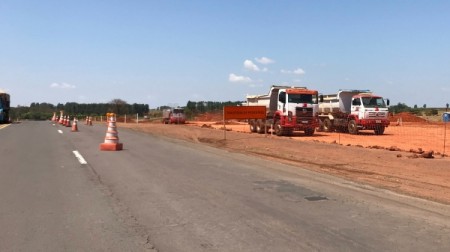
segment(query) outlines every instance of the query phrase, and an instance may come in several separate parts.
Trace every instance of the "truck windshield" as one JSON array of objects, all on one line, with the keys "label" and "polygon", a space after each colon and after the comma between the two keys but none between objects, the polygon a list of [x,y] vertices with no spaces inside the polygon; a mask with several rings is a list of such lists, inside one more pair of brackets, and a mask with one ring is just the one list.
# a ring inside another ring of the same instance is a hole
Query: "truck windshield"
[{"label": "truck windshield", "polygon": [[183,113],[184,113],[184,110],[182,109],[174,109],[173,112],[174,114]]},{"label": "truck windshield", "polygon": [[385,108],[386,106],[386,105],[383,98],[381,97],[362,97],[362,102],[365,107],[370,108],[378,107],[381,108]]},{"label": "truck windshield", "polygon": [[318,100],[316,95],[308,94],[288,94],[288,102],[291,103],[312,103],[316,104]]}]

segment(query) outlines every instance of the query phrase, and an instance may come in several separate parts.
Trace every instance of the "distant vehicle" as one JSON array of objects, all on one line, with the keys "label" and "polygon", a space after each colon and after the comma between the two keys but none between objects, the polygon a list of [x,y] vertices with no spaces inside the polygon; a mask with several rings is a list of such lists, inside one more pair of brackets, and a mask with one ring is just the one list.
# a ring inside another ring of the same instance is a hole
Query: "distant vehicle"
[{"label": "distant vehicle", "polygon": [[9,123],[10,121],[10,117],[9,113],[10,109],[10,95],[5,92],[1,90],[0,91],[0,123]]},{"label": "distant vehicle", "polygon": [[316,128],[319,124],[317,116],[318,110],[318,91],[308,89],[304,87],[278,86],[274,85],[270,88],[269,94],[265,95],[247,95],[247,106],[266,106],[267,110],[267,115],[265,120],[259,119],[253,119],[249,120],[250,132],[264,133],[268,131],[268,129],[272,128],[277,136],[292,135],[294,131],[303,131],[306,135],[310,136],[314,134]]},{"label": "distant vehicle", "polygon": [[388,117],[388,113],[389,100],[384,100],[382,96],[375,95],[369,90],[339,90],[338,94],[320,95],[319,109],[320,129],[327,132],[331,132],[337,130],[343,132],[348,132],[352,134],[358,134],[359,130],[374,130],[376,135],[382,135],[390,123]]},{"label": "distant vehicle", "polygon": [[186,117],[184,113],[184,109],[182,108],[174,108],[170,109],[165,109],[163,112],[163,117],[162,122],[165,124],[184,124],[186,121]]}]

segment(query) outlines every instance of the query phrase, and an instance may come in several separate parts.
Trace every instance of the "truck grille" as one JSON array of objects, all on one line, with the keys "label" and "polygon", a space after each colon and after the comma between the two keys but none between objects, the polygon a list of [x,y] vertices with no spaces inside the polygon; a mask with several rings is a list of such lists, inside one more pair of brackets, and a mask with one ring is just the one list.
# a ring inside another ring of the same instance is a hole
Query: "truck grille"
[{"label": "truck grille", "polygon": [[368,117],[371,118],[381,118],[379,117],[383,118],[386,117],[386,112],[368,112]]},{"label": "truck grille", "polygon": [[313,117],[313,108],[309,108],[297,107],[296,109],[296,113],[297,123],[301,123],[305,121],[306,121],[310,122]]}]

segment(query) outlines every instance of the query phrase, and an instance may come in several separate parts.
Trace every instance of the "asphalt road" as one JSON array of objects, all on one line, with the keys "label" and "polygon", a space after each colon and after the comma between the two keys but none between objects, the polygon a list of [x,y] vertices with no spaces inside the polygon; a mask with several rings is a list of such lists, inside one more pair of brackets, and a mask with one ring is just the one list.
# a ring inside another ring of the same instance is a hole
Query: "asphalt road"
[{"label": "asphalt road", "polygon": [[450,206],[404,196],[290,166],[209,147],[118,128],[120,140],[124,145],[124,151],[103,152],[98,149],[105,136],[106,124],[96,124],[92,126],[79,125],[79,132],[71,132],[69,128],[47,122],[24,122],[0,127],[0,251],[262,251],[450,251]]}]

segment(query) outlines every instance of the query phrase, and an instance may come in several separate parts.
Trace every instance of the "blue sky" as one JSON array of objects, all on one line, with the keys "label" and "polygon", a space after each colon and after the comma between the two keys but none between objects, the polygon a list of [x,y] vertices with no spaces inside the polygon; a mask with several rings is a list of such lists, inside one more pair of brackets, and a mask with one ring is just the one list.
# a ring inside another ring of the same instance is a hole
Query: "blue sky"
[{"label": "blue sky", "polygon": [[61,0],[0,0],[0,88],[11,94],[12,106],[29,106],[31,102],[49,102],[54,104],[70,102],[89,103],[107,102],[118,97],[130,103],[145,103],[154,108],[161,105],[184,106],[189,101],[244,101],[247,94],[265,94],[273,84],[305,86],[325,94],[333,93],[340,89],[369,89],[391,100],[391,104],[404,103],[410,106],[444,107],[450,100],[450,1],[370,1],[360,0],[320,1],[262,1],[214,1],[90,0],[67,1]]}]

